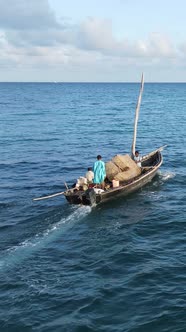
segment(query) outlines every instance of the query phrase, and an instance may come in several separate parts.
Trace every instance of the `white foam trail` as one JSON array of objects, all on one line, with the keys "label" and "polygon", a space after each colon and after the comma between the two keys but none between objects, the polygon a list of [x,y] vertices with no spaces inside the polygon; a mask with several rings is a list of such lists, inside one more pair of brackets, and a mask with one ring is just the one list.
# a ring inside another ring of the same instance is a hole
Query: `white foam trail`
[{"label": "white foam trail", "polygon": [[[18,245],[10,248],[5,252],[5,256],[0,262],[0,267],[9,267],[18,263],[23,260],[27,258],[31,255],[36,251],[43,248],[48,243],[50,243],[59,237],[63,232],[71,227],[78,221],[82,219],[91,212],[91,206],[82,206],[74,209],[76,210],[68,216],[61,219],[56,223],[43,232],[34,236],[33,238],[25,240]],[[65,229],[63,226],[66,224]]]},{"label": "white foam trail", "polygon": [[175,177],[176,175],[176,173],[169,171],[165,172],[164,173],[162,172],[159,173],[161,177],[162,181],[164,181],[164,182]]}]

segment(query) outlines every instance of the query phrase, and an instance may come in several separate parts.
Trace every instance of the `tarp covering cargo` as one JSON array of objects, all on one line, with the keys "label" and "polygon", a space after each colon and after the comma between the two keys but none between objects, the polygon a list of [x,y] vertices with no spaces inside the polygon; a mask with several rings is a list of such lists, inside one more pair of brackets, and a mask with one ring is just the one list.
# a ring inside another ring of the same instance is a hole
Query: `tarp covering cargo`
[{"label": "tarp covering cargo", "polygon": [[106,168],[106,175],[109,180],[112,181],[114,178],[120,171],[119,167],[112,162],[113,161],[108,161],[105,166]]},{"label": "tarp covering cargo", "polygon": [[114,180],[125,181],[129,180],[141,174],[141,170],[131,158],[129,155],[116,155],[112,160],[106,163],[106,173],[107,177],[111,182],[114,178]]}]

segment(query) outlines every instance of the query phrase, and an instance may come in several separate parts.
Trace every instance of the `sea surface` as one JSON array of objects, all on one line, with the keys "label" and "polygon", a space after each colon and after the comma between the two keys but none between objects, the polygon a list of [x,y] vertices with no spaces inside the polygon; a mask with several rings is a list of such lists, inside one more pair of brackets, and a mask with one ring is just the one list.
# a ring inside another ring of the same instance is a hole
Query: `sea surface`
[{"label": "sea surface", "polygon": [[70,206],[62,195],[47,200],[33,201],[34,198],[60,192],[75,182],[78,177],[84,175],[88,167],[93,165],[97,155],[101,154],[105,162],[118,153],[130,153],[133,134],[134,115],[140,86],[136,83],[0,83],[0,172],[1,176],[0,189],[0,332],[164,332],[186,332],[186,242],[185,238],[186,224],[186,175],[185,142],[186,120],[186,84],[145,83],[138,125],[137,148],[142,155],[167,144],[163,154],[164,162],[158,174],[153,181],[136,193],[96,207]]}]

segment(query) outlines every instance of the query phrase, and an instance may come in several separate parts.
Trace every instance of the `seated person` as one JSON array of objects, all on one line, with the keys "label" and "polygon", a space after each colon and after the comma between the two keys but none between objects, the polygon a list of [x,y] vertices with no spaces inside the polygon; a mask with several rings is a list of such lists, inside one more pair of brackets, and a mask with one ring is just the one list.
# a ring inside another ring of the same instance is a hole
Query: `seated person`
[{"label": "seated person", "polygon": [[89,167],[86,173],[85,177],[87,180],[88,184],[92,184],[93,182],[94,174],[91,167]]},{"label": "seated person", "polygon": [[141,167],[141,161],[142,159],[139,154],[139,151],[135,151],[134,161],[135,161],[138,167]]}]

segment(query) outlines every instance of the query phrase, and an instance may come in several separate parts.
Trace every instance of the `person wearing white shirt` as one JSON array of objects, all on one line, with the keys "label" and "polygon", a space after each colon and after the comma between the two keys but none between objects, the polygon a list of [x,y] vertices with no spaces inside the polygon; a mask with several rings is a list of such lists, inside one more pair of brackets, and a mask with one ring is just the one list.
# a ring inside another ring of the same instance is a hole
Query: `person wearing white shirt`
[{"label": "person wearing white shirt", "polygon": [[135,161],[138,167],[141,167],[141,161],[142,159],[139,154],[139,151],[135,151],[134,161]]},{"label": "person wearing white shirt", "polygon": [[94,174],[91,167],[89,167],[87,172],[85,176],[89,184],[93,183],[94,175]]}]

